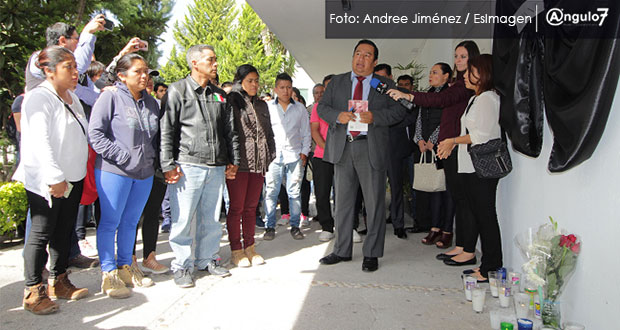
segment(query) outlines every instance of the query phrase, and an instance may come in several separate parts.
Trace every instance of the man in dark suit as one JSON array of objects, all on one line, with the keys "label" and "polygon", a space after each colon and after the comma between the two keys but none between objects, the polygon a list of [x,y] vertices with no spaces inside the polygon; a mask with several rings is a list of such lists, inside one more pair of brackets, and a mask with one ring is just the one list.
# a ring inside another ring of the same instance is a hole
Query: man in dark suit
[{"label": "man in dark suit", "polygon": [[[335,76],[327,88],[317,108],[319,116],[329,124],[324,156],[324,160],[334,164],[334,177],[336,197],[335,221],[337,234],[333,252],[319,261],[323,264],[333,264],[352,259],[352,237],[354,217],[354,209],[358,186],[362,188],[367,211],[367,222],[368,232],[362,248],[364,257],[362,271],[374,271],[378,269],[378,258],[383,256],[385,233],[385,190],[389,135],[389,126],[399,122],[406,116],[407,110],[388,97],[380,94],[370,86],[370,81],[375,77],[391,87],[395,84],[382,77],[373,74],[373,70],[377,63],[378,49],[372,41],[360,40],[354,50],[352,61],[352,71]],[[360,114],[360,122],[368,124],[368,131],[350,131],[347,124],[357,117],[348,110],[348,103],[351,99],[368,101],[368,111]]]}]

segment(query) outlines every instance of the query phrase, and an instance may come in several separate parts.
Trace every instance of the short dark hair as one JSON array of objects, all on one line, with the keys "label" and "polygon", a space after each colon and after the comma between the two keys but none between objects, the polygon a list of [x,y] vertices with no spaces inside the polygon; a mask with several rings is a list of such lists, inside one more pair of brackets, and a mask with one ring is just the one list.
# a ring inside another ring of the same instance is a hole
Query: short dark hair
[{"label": "short dark hair", "polygon": [[91,80],[95,75],[103,73],[103,72],[106,68],[104,64],[98,61],[92,61],[89,67],[86,72],[86,73]]},{"label": "short dark hair", "polygon": [[62,35],[66,38],[71,38],[75,30],[76,32],[76,27],[62,22],[58,22],[46,28],[46,34],[47,46],[53,46],[59,44],[59,39]]},{"label": "short dark hair", "polygon": [[223,88],[230,86],[234,85],[233,84],[233,83],[229,81],[225,81],[227,82],[222,83],[220,87]]},{"label": "short dark hair", "polygon": [[119,73],[126,74],[126,72],[130,69],[133,64],[134,60],[140,60],[146,63],[146,60],[140,55],[136,53],[130,53],[121,57],[117,62],[116,68],[114,74],[115,72],[116,79],[118,79],[118,75]]},{"label": "short dark hair", "polygon": [[324,87],[322,88],[326,87],[321,83],[318,83],[313,86],[312,93],[314,93],[314,90],[318,87]]},{"label": "short dark hair", "polygon": [[374,59],[372,60],[377,60],[378,58],[379,53],[378,48],[375,43],[370,40],[366,39],[359,40],[355,47],[354,50],[353,54],[355,54],[355,50],[357,49],[359,45],[364,44],[371,45],[374,49]]},{"label": "short dark hair", "polygon": [[478,81],[475,85],[477,85],[479,89],[478,94],[487,91],[494,89],[493,75],[492,68],[493,62],[492,55],[488,54],[484,54],[468,60],[468,73],[470,81],[471,81],[472,68],[476,68],[479,76]]},{"label": "short dark hair", "polygon": [[406,74],[398,77],[396,81],[406,80],[410,81],[411,85],[415,84],[414,83],[414,80],[412,76]]},{"label": "short dark hair", "polygon": [[290,75],[285,72],[282,73],[278,74],[276,77],[275,83],[277,86],[277,83],[281,80],[285,80],[291,82],[292,85],[292,81],[293,81]]},{"label": "short dark hair", "polygon": [[233,80],[236,83],[240,83],[244,80],[246,76],[253,72],[260,76],[256,68],[253,66],[249,64],[242,64],[244,65],[240,65],[237,69],[234,77]]},{"label": "short dark hair", "polygon": [[381,63],[376,66],[375,67],[373,72],[375,73],[382,70],[386,70],[387,75],[390,76],[392,75],[392,69],[390,65],[385,63]]},{"label": "short dark hair", "polygon": [[168,87],[165,83],[156,83],[154,86],[153,90],[157,92],[159,87],[169,88]]},{"label": "short dark hair", "polygon": [[47,67],[50,71],[55,72],[58,64],[69,59],[75,59],[73,53],[69,50],[63,47],[55,45],[47,47],[40,52],[36,62],[36,66],[45,74],[44,68]]},{"label": "short dark hair", "polygon": [[334,76],[334,74],[329,74],[325,76],[322,81],[322,83],[325,87],[327,81],[331,80]]}]

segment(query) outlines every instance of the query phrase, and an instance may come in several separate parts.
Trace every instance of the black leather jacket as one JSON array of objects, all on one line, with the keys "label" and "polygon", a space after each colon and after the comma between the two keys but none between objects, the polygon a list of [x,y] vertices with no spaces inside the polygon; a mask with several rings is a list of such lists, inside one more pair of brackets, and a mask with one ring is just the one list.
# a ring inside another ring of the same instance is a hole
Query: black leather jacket
[{"label": "black leather jacket", "polygon": [[[233,114],[226,109],[226,93],[217,87],[210,84],[203,89],[191,76],[187,77],[170,85],[166,94],[162,100],[162,109],[163,115],[160,121],[161,139],[160,159],[162,171],[166,172],[175,168],[178,162],[200,165],[221,166],[230,164],[239,165],[240,159],[238,137],[234,122]],[[200,101],[198,97],[204,97],[204,101]]]}]

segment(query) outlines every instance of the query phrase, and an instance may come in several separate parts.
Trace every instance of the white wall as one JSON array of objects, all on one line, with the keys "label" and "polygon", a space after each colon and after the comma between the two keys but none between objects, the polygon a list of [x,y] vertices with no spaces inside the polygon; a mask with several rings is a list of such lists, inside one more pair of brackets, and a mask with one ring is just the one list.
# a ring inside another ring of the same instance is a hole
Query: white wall
[{"label": "white wall", "polygon": [[561,296],[563,320],[572,320],[586,325],[586,329],[619,329],[616,320],[620,313],[620,256],[617,249],[620,235],[620,216],[618,212],[620,203],[620,92],[617,92],[603,137],[591,158],[577,167],[564,173],[552,174],[546,169],[552,144],[552,133],[546,124],[544,132],[544,145],[541,155],[536,159],[512,152],[513,173],[500,181],[498,192],[498,214],[501,228],[505,266],[520,270],[524,260],[513,241],[514,235],[530,227],[536,227],[548,221],[548,216],[552,216],[567,232],[577,234],[583,242],[576,270]]}]

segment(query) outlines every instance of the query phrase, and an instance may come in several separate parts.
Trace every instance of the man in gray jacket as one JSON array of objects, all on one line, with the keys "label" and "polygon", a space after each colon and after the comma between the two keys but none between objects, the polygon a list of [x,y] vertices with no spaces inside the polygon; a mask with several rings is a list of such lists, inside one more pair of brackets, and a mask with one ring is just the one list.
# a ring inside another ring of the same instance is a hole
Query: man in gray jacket
[{"label": "man in gray jacket", "polygon": [[[211,275],[222,276],[230,275],[227,269],[219,265],[219,244],[222,234],[219,217],[225,178],[234,179],[240,160],[238,137],[234,124],[232,112],[226,111],[225,92],[209,82],[217,76],[217,58],[212,46],[204,45],[194,45],[188,51],[186,57],[191,73],[186,78],[171,84],[162,101],[163,116],[160,121],[161,137],[161,150],[160,155],[161,167],[169,187],[172,224],[170,231],[169,241],[175,257],[171,265],[175,282],[180,287],[190,287],[194,285],[191,275],[195,264],[199,270],[207,270]],[[191,256],[192,237],[190,235],[191,221],[195,214],[197,220],[195,237],[196,241],[195,260]]]}]

